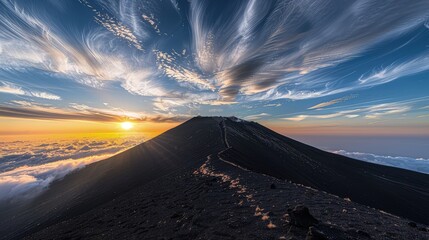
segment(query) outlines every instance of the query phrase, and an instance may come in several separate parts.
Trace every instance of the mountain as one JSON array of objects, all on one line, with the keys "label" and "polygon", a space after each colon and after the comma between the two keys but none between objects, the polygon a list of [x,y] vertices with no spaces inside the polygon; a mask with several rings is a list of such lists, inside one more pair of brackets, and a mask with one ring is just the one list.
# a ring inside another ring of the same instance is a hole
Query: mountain
[{"label": "mountain", "polygon": [[[363,162],[323,151],[288,138],[254,122],[249,122],[233,117],[196,117],[150,140],[106,160],[91,164],[55,182],[43,193],[29,202],[0,208],[0,234],[4,239],[97,238],[109,238],[145,236],[144,238],[157,238],[161,236],[186,239],[193,238],[245,238],[242,231],[246,231],[248,238],[287,236],[284,225],[291,222],[291,213],[287,214],[295,205],[305,204],[320,222],[315,229],[290,228],[288,232],[298,238],[320,231],[326,235],[338,238],[358,239],[386,234],[395,239],[411,238],[424,239],[428,229],[421,224],[429,224],[429,175]],[[209,219],[217,219],[218,223]]]}]

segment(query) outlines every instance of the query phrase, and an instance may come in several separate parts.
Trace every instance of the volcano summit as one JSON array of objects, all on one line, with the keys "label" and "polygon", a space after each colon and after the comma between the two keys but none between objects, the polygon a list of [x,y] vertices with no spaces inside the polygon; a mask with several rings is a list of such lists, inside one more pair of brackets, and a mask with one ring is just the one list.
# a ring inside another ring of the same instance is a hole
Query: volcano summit
[{"label": "volcano summit", "polygon": [[50,185],[48,189],[31,201],[16,203],[2,203],[0,210],[0,235],[4,239],[116,239],[120,238],[155,239],[329,239],[427,239],[429,218],[429,175],[396,168],[373,164],[322,151],[279,134],[257,123],[245,121],[234,117],[196,117],[150,140],[108,159],[91,164],[66,176]]}]

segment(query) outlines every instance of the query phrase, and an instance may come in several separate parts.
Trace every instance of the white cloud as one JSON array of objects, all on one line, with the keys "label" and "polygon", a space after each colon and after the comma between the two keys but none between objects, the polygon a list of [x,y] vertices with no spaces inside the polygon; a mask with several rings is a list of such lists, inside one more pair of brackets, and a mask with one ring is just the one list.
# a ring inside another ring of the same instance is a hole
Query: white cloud
[{"label": "white cloud", "polygon": [[157,97],[162,96],[170,96],[169,91],[162,86],[162,85],[158,83],[150,71],[141,70],[131,71],[131,70],[123,75],[122,74],[123,80],[121,86],[129,92],[135,94],[145,96],[153,96]]},{"label": "white cloud", "polygon": [[271,103],[273,104],[265,104],[264,107],[279,107],[283,105],[280,103],[276,103],[278,104]]},{"label": "white cloud", "polygon": [[30,92],[31,96],[39,98],[41,98],[53,100],[61,100],[61,97],[60,97],[56,95],[44,92],[40,92],[32,91]]},{"label": "white cloud", "polygon": [[360,160],[377,164],[389,166],[406,169],[410,170],[424,173],[429,174],[429,159],[418,158],[408,157],[396,156],[380,155],[368,153],[356,152],[350,152],[343,150],[333,151],[334,153],[342,155]]},{"label": "white cloud", "polygon": [[354,97],[354,95],[353,95],[351,96],[350,96],[334,99],[327,102],[323,102],[313,106],[307,109],[320,109],[329,106],[346,101]]},{"label": "white cloud", "polygon": [[[325,96],[385,83],[406,75],[427,70],[427,58],[424,53],[420,58],[374,75],[350,81],[341,81],[344,79],[327,77],[321,70],[346,62],[362,54],[376,44],[396,37],[414,29],[425,21],[428,14],[424,11],[429,5],[426,1],[415,1],[411,4],[406,3],[388,7],[383,1],[360,1],[338,3],[335,10],[323,1],[317,1],[310,4],[305,1],[271,3],[263,1],[248,1],[241,5],[227,6],[233,14],[219,15],[218,21],[209,21],[212,11],[211,2],[195,1],[191,2],[191,16],[190,23],[193,35],[193,50],[198,67],[205,73],[214,73],[223,99],[230,101],[241,96],[243,100],[271,100],[280,98],[303,99]],[[398,12],[398,7],[403,10]]]},{"label": "white cloud", "polygon": [[[140,135],[133,135],[125,136],[120,134],[116,135],[108,134],[110,135],[99,135],[68,138],[43,137],[39,137],[36,141],[23,138],[18,141],[9,141],[2,139],[0,143],[8,146],[0,149],[0,201],[17,201],[33,197],[47,188],[52,181],[63,177],[72,171],[83,167],[94,162],[105,159],[122,151],[139,144],[144,140],[144,136]],[[80,150],[84,147],[85,151]]]},{"label": "white cloud", "polygon": [[5,84],[7,83],[2,82],[3,86],[0,86],[0,92],[11,94],[21,95],[25,95],[27,93],[20,88],[14,86],[10,84]]},{"label": "white cloud", "polygon": [[57,95],[45,92],[42,92],[33,90],[27,91],[29,90],[24,90],[23,88],[16,85],[8,82],[0,81],[1,84],[0,89],[0,93],[14,94],[18,95],[22,95],[32,97],[47,99],[52,100],[61,100],[61,97]]},{"label": "white cloud", "polygon": [[301,121],[307,119],[326,119],[339,117],[354,118],[358,117],[363,114],[365,118],[370,119],[378,119],[382,117],[387,115],[391,115],[403,113],[410,111],[412,108],[410,104],[413,101],[405,101],[403,102],[396,102],[379,104],[344,110],[332,113],[322,114],[304,114],[298,115],[291,117],[283,118],[284,120],[295,121]]},{"label": "white cloud", "polygon": [[160,32],[157,22],[156,24],[156,20],[153,15],[149,16],[144,14],[143,13],[142,18],[152,26],[157,33],[161,33]]},{"label": "white cloud", "polygon": [[[249,1],[238,4],[226,4],[224,14],[219,14],[216,21],[209,19],[217,10],[210,5],[217,3],[208,1],[191,1],[189,12],[189,21],[183,20],[181,11],[177,16],[165,17],[162,13],[166,7],[179,11],[177,1],[151,1],[147,2],[131,1],[96,1],[90,4],[85,0],[81,0],[83,9],[89,10],[100,25],[91,29],[65,28],[50,15],[39,12],[37,6],[28,6],[15,2],[5,2],[4,7],[7,13],[0,16],[2,31],[0,35],[0,66],[15,71],[34,68],[50,75],[60,75],[93,87],[100,88],[108,85],[108,81],[115,81],[132,94],[151,97],[187,97],[186,104],[229,104],[259,100],[292,99],[296,100],[314,98],[365,88],[389,82],[408,75],[427,71],[428,54],[424,51],[414,59],[399,59],[394,64],[369,74],[354,73],[352,80],[349,75],[337,77],[330,76],[331,68],[365,54],[368,49],[383,41],[391,40],[414,29],[427,21],[427,2],[398,3],[394,6],[386,6],[384,2],[362,0],[338,3],[334,9],[323,1],[317,1],[309,4],[305,1],[287,1],[283,2]],[[190,38],[171,32],[161,32],[159,28],[170,24],[175,27],[190,29]],[[204,95],[208,92],[216,93],[217,97],[203,103],[197,101],[204,97],[192,98],[199,94]],[[34,92],[33,96],[54,99],[58,97],[42,92]],[[317,109],[338,103],[335,99],[310,108]],[[2,91],[19,93],[18,89],[3,88]],[[175,51],[170,45],[171,41],[178,45]],[[163,108],[157,103],[153,104],[158,109]]]},{"label": "white cloud", "polygon": [[[99,88],[103,86],[105,81],[119,81],[125,89],[131,93],[146,96],[163,96],[167,94],[161,83],[154,79],[156,75],[151,67],[144,63],[146,57],[135,56],[129,53],[125,54],[118,47],[113,45],[111,36],[101,28],[95,28],[82,33],[70,32],[64,32],[64,28],[60,27],[48,17],[31,11],[21,11],[21,7],[14,3],[5,5],[10,14],[1,15],[0,20],[4,26],[4,30],[0,34],[0,47],[1,51],[0,66],[16,70],[34,68],[50,73],[59,74],[86,85]],[[110,18],[101,19],[101,15],[96,17],[106,22],[108,30],[113,31],[120,37],[132,42],[137,48],[141,49],[140,45],[129,29]],[[50,93],[33,92],[33,96],[51,99],[59,99]],[[80,34],[77,38],[73,34]]]},{"label": "white cloud", "polygon": [[57,179],[60,179],[72,171],[83,167],[91,163],[108,158],[113,154],[109,154],[107,155],[93,156],[80,159],[69,159],[33,166],[23,166],[6,172],[0,173],[0,201],[18,201],[24,199],[28,199],[36,196],[48,187],[50,183]]},{"label": "white cloud", "polygon": [[306,119],[310,116],[308,115],[297,115],[297,116],[285,118],[283,118],[284,120],[295,121],[301,121]]},{"label": "white cloud", "polygon": [[374,72],[368,75],[361,76],[358,81],[360,85],[367,86],[372,86],[387,83],[402,77],[415,74],[429,70],[429,57],[424,55],[412,60],[401,63],[396,63],[389,66],[383,69]]},{"label": "white cloud", "polygon": [[58,108],[47,105],[23,101],[13,101],[8,104],[12,106],[0,105],[0,116],[3,117],[24,118],[33,119],[61,119],[104,122],[117,122],[127,120],[139,122],[178,122],[186,120],[190,118],[190,115],[180,114],[150,113],[129,111],[109,105],[105,108],[98,108],[92,107],[82,104],[71,103],[69,108]]},{"label": "white cloud", "polygon": [[264,117],[271,116],[271,114],[265,113],[259,113],[261,114],[251,115],[244,117],[244,119],[254,121],[254,120],[258,120]]},{"label": "white cloud", "polygon": [[128,41],[132,44],[139,50],[143,50],[143,46],[142,48],[140,41],[137,38],[133,31],[128,28],[127,26],[113,17],[106,13],[103,13],[95,8],[91,5],[85,0],[81,0],[79,1],[88,7],[88,8],[92,9],[95,14],[94,18],[96,22],[103,26],[104,27],[109,31],[118,37],[122,38]]},{"label": "white cloud", "polygon": [[386,104],[379,104],[369,107],[365,109],[366,113],[365,118],[372,119],[377,119],[383,116],[388,115],[395,114],[404,113],[410,110],[411,110],[411,106],[400,104],[396,104],[388,103]]},{"label": "white cloud", "polygon": [[[197,87],[201,89],[211,90],[215,90],[214,86],[209,79],[204,77],[200,74],[196,72],[196,70],[191,68],[189,62],[187,65],[181,58],[181,54],[175,53],[170,54],[160,51],[154,51],[155,55],[156,55],[157,59],[158,68],[163,71],[165,75],[180,82],[187,83]],[[188,65],[188,67],[185,66]]]},{"label": "white cloud", "polygon": [[295,121],[300,121],[304,120],[308,118],[323,119],[335,118],[336,117],[343,116],[343,112],[337,112],[339,113],[335,113],[320,115],[298,115],[294,117],[284,118],[282,119],[286,120]]}]

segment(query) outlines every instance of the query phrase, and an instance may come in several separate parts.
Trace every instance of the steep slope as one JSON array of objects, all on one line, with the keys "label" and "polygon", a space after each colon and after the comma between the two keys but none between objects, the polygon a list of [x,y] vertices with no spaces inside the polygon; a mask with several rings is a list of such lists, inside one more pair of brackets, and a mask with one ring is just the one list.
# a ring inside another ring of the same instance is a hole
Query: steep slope
[{"label": "steep slope", "polygon": [[[298,142],[278,134],[256,123],[243,121],[235,118],[207,117],[196,117],[157,137],[109,159],[92,164],[67,176],[62,180],[53,183],[47,191],[31,202],[18,206],[13,206],[0,212],[0,236],[7,239],[30,235],[44,229],[42,236],[49,236],[48,226],[56,226],[57,238],[65,234],[59,224],[67,221],[84,222],[86,214],[111,214],[102,210],[106,204],[114,208],[125,209],[124,202],[115,201],[129,195],[136,204],[148,195],[141,192],[142,188],[146,189],[171,188],[170,183],[165,183],[164,179],[171,179],[171,176],[182,176],[199,169],[210,156],[217,162],[222,161],[232,165],[233,169],[240,170],[237,166],[315,188],[343,197],[351,198],[353,201],[381,209],[423,223],[428,223],[429,176],[404,170],[370,164],[322,151]],[[181,204],[192,205],[193,198],[187,198],[186,186],[177,189],[173,194],[182,195],[191,202]],[[127,218],[134,214],[127,212],[112,216],[106,216],[112,221]],[[173,196],[166,195],[160,201],[168,202]],[[81,233],[80,229],[72,227],[70,233]],[[136,215],[145,218],[150,218],[150,215]],[[354,219],[358,221],[370,221],[367,219]],[[349,216],[348,221],[352,221],[354,216]],[[149,228],[155,232],[157,226]],[[180,181],[179,186],[188,184]],[[280,195],[274,194],[271,198],[276,198]],[[133,235],[131,230],[126,234]],[[333,206],[339,204],[332,201]],[[145,225],[144,221],[138,224]]]},{"label": "steep slope", "polygon": [[46,192],[29,203],[19,206],[8,206],[7,210],[0,211],[0,236],[13,237],[25,235],[27,231],[33,231],[47,226],[60,220],[65,219],[81,214],[130,190],[173,172],[178,168],[188,165],[198,164],[205,159],[208,154],[220,152],[224,148],[218,125],[220,120],[216,118],[194,118],[170,130],[151,140],[103,161],[97,162],[67,176],[63,180],[53,183]]},{"label": "steep slope", "polygon": [[242,123],[231,118],[225,120],[226,130],[226,138],[230,147],[227,151],[223,151],[220,155],[223,159],[251,170],[299,183],[343,197],[349,198],[356,202],[380,209],[400,216],[409,218],[422,223],[429,223],[429,175],[396,168],[378,165],[356,160],[339,155],[326,152],[291,139],[270,130],[257,123],[251,122]]},{"label": "steep slope", "polygon": [[313,227],[329,239],[365,240],[374,239],[419,239],[427,239],[428,233],[421,224],[411,228],[408,221],[329,194],[268,176],[239,168],[220,160],[214,155],[210,155],[200,167],[185,168],[137,188],[107,203],[76,217],[58,223],[28,236],[25,240],[52,239],[222,239],[289,239],[304,240],[309,231],[308,227],[290,225],[290,216],[286,215],[288,209],[302,203],[309,208],[311,213],[320,223]]}]

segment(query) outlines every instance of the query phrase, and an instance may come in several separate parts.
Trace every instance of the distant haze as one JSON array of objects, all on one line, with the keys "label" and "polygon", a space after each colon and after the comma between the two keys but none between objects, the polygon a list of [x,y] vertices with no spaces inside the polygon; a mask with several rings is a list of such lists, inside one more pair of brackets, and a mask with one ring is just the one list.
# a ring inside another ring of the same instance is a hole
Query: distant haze
[{"label": "distant haze", "polygon": [[380,137],[368,136],[318,136],[296,135],[288,135],[292,138],[325,150],[343,150],[361,152],[370,153],[379,155],[402,156],[418,158],[429,158],[429,137],[417,137],[395,136],[384,136]]}]

